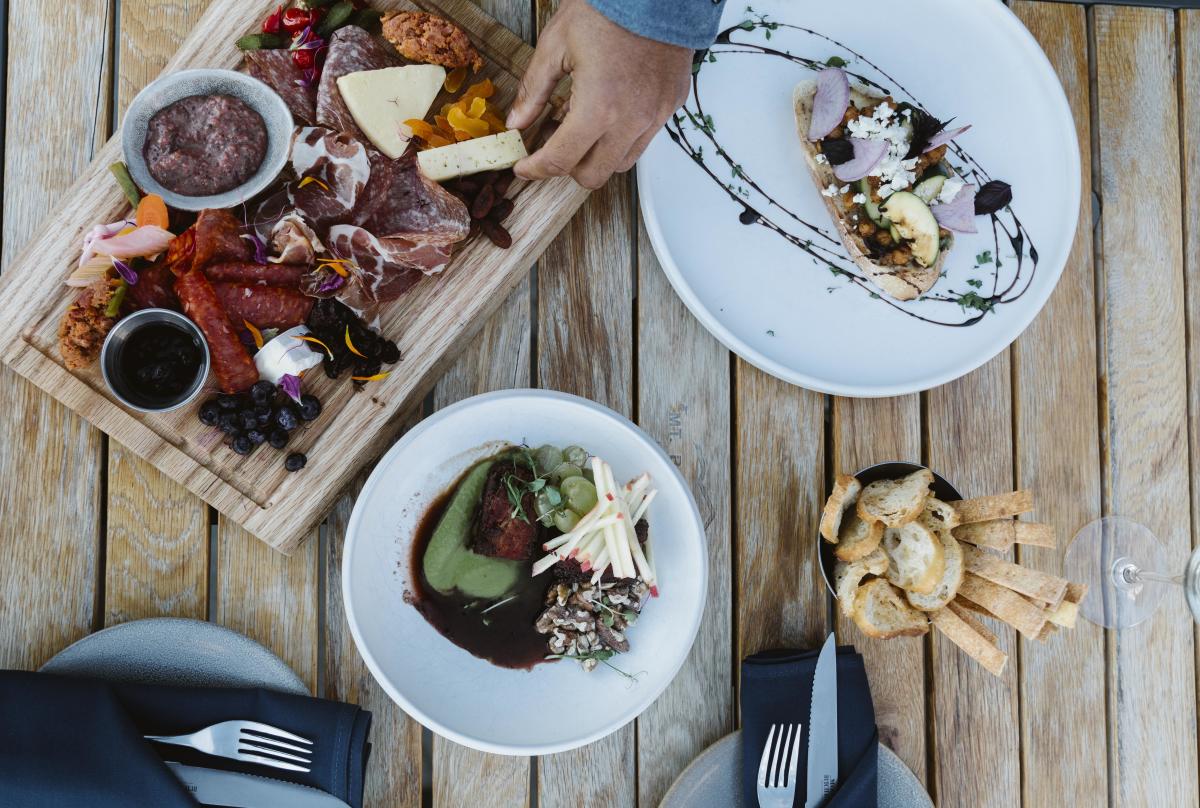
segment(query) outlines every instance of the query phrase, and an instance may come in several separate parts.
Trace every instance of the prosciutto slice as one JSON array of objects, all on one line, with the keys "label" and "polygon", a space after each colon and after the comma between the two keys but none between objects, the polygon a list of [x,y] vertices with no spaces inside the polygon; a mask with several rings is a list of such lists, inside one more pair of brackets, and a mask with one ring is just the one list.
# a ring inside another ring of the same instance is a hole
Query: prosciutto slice
[{"label": "prosciutto slice", "polygon": [[[464,203],[441,186],[425,178],[419,171],[415,154],[393,161],[374,151],[371,156],[371,180],[365,191],[363,203],[356,211],[354,222],[381,238],[393,238],[438,245],[449,245],[464,240],[469,233],[470,215]],[[441,266],[427,266],[425,272],[440,272]]]},{"label": "prosciutto slice", "polygon": [[324,246],[317,235],[298,213],[293,212],[280,220],[271,231],[270,238],[277,256],[269,259],[272,264],[289,264],[310,265],[314,263],[318,254],[326,252]]},{"label": "prosciutto slice", "polygon": [[366,147],[350,135],[318,127],[300,129],[293,144],[292,165],[297,176],[317,180],[306,184],[302,178],[291,190],[293,206],[310,225],[318,230],[350,220],[372,175],[373,166]]},{"label": "prosciutto slice", "polygon": [[351,133],[359,142],[366,142],[366,138],[357,126],[337,87],[337,79],[354,72],[381,69],[398,65],[400,60],[372,35],[361,27],[351,25],[342,28],[332,35],[316,98],[316,122],[337,132]]},{"label": "prosciutto slice", "polygon": [[290,110],[297,125],[314,125],[317,121],[316,110],[317,92],[316,87],[305,79],[301,70],[294,65],[291,52],[286,49],[261,49],[244,52],[249,74],[271,87],[282,98]]}]

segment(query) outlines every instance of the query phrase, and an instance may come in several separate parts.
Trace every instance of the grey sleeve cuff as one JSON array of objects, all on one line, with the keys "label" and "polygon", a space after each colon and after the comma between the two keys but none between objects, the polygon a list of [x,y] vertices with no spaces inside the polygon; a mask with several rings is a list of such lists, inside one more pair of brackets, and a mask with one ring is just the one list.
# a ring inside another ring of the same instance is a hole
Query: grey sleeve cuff
[{"label": "grey sleeve cuff", "polygon": [[725,0],[587,0],[593,7],[614,23],[636,34],[657,41],[698,50],[708,48],[716,37]]}]

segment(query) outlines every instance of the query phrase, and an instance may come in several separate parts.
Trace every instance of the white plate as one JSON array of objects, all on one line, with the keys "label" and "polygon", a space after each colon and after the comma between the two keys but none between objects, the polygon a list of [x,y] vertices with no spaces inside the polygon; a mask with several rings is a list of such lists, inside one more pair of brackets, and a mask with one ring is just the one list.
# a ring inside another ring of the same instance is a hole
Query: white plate
[{"label": "white plate", "polygon": [[[681,668],[698,630],[706,592],[707,554],[702,521],[687,485],[667,455],[643,432],[620,415],[587,400],[551,391],[513,390],[474,397],[440,411],[406,434],[384,457],[369,478],[353,509],[344,555],[342,585],[347,618],[358,649],[380,686],[411,716],[444,737],[489,753],[539,755],[567,750],[600,739],[634,719],[653,702]],[[659,492],[648,513],[660,596],[651,600],[629,635],[632,650],[613,660],[624,671],[641,674],[633,684],[603,665],[589,674],[570,661],[539,664],[530,671],[505,669],[475,657],[439,634],[405,598],[412,592],[411,541],[428,506],[474,463],[497,452],[503,443],[581,445],[611,464],[618,481],[649,471]]]},{"label": "white plate", "polygon": [[[741,731],[728,735],[708,748],[684,770],[660,803],[659,808],[742,808],[742,756]],[[880,744],[878,758],[878,807],[883,808],[932,808],[932,802],[916,777],[892,751]]]},{"label": "white plate", "polygon": [[260,644],[225,627],[202,621],[177,618],[150,618],[117,625],[87,636],[58,653],[41,668],[41,672],[72,676],[87,676],[111,682],[205,687],[262,688],[300,695],[310,695],[307,686],[285,663]]},{"label": "white plate", "polygon": [[[719,156],[713,143],[685,118],[681,129],[692,145],[703,145],[702,161],[716,176],[711,176],[664,131],[656,137],[638,165],[640,200],[650,239],[672,285],[700,322],[730,349],[774,376],[817,391],[849,396],[892,396],[930,388],[964,375],[1000,352],[1024,330],[1049,297],[1068,257],[1078,217],[1080,186],[1079,154],[1074,124],[1060,84],[1036,41],[1005,6],[995,0],[844,0],[826,3],[753,0],[754,16],[805,28],[737,30],[733,42],[751,43],[822,61],[837,55],[851,61],[847,68],[892,90],[897,100],[915,100],[935,115],[975,127],[956,141],[993,178],[1010,182],[1015,193],[1012,208],[1039,254],[1035,272],[1028,254],[1012,297],[1029,283],[1023,296],[1001,304],[970,328],[920,322],[914,315],[956,323],[980,313],[954,303],[929,300],[894,305],[840,275],[764,225],[740,223],[741,199],[796,238],[830,246],[831,252],[814,251],[841,267],[855,269],[832,233],[832,222],[801,156],[791,105],[792,87],[813,70],[784,58],[729,51],[746,49],[718,43],[713,49],[717,62],[705,62],[696,79],[703,113],[711,116],[716,142],[761,190],[821,232],[810,231],[769,202]],[[978,235],[959,235],[932,295],[990,294],[994,264],[975,269],[975,257],[986,249],[1001,257],[1001,289],[1014,275],[1014,253],[1002,235],[997,253],[988,217],[977,217]],[[746,3],[727,3],[722,28],[747,20]],[[955,166],[967,164],[962,155],[950,155]],[[966,283],[970,278],[984,282],[978,290]],[[696,111],[695,93],[686,108]],[[717,181],[735,186],[728,193]]]}]

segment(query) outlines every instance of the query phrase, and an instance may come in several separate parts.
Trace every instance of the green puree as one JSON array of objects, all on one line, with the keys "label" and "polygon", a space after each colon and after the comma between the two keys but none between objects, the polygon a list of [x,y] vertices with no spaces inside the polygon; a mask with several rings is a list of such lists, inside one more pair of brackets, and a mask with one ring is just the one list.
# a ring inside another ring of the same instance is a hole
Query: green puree
[{"label": "green puree", "polygon": [[521,578],[525,565],[521,562],[493,558],[475,554],[468,547],[475,510],[479,505],[488,473],[495,461],[489,460],[476,465],[461,482],[451,498],[427,546],[423,560],[425,578],[431,587],[445,595],[456,589],[472,598],[499,598],[512,590]]}]

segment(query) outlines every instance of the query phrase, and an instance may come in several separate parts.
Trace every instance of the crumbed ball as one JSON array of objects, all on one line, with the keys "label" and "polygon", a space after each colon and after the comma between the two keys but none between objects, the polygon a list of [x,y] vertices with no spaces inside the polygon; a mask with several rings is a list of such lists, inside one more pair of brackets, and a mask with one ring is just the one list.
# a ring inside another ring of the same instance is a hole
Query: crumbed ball
[{"label": "crumbed ball", "polygon": [[483,58],[472,44],[464,31],[449,20],[424,12],[401,12],[383,19],[383,36],[396,47],[400,54],[410,61],[435,64],[448,68],[471,67],[477,71],[483,67]]}]

